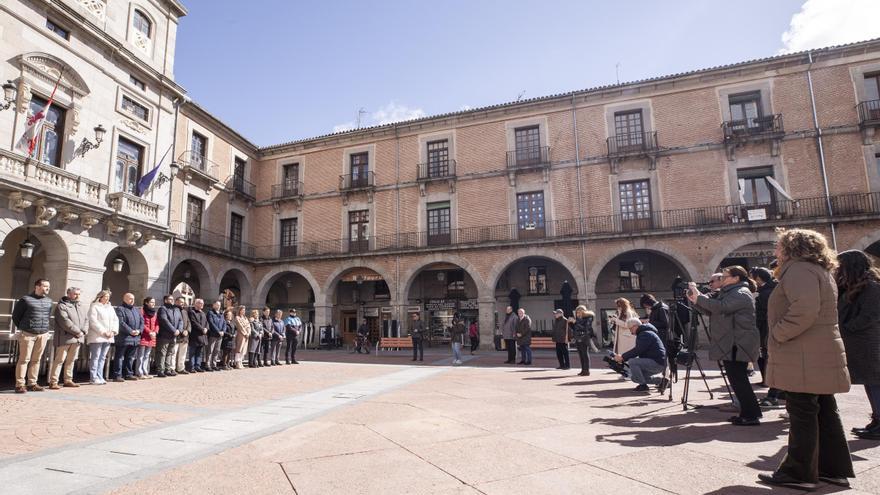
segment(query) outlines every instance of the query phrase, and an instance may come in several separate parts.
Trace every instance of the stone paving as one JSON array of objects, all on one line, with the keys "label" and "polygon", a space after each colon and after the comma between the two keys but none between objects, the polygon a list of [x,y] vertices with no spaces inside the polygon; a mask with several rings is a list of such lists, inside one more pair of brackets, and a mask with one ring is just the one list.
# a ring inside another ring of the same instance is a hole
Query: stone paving
[{"label": "stone paving", "polygon": [[[302,351],[302,365],[225,372],[21,395],[0,392],[0,410],[3,414],[0,473],[5,481],[0,493],[114,493],[118,494],[217,493],[399,493],[572,494],[623,491],[627,493],[799,493],[756,484],[757,472],[772,470],[784,452],[787,427],[778,410],[768,411],[761,427],[734,427],[724,421],[731,413],[718,410],[727,397],[717,371],[709,372],[715,399],[710,399],[701,382],[693,381],[690,402],[706,407],[682,411],[679,386],[672,402],[656,393],[638,394],[610,370],[595,370],[591,377],[578,377],[575,370],[556,371],[553,352],[538,351],[533,367],[501,367],[505,355],[483,350],[460,367],[448,367],[448,353],[432,348],[423,363],[412,363],[405,352],[365,356],[334,351]],[[854,439],[850,443],[857,474],[849,493],[880,493],[880,443]],[[862,388],[838,397],[846,429],[865,424],[869,409]],[[820,494],[840,490],[822,485]]]}]

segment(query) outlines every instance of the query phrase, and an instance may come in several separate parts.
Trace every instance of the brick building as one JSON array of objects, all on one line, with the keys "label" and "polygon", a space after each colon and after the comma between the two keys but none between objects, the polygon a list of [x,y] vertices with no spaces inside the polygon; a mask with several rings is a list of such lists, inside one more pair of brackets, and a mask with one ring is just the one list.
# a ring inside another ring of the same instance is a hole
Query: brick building
[{"label": "brick building", "polygon": [[879,237],[880,140],[873,137],[880,122],[880,41],[871,41],[475,109],[258,148],[193,103],[182,107],[176,148],[201,150],[195,161],[218,172],[183,171],[175,183],[171,215],[177,222],[172,286],[185,282],[206,294],[232,293],[245,304],[299,307],[318,325],[334,323],[348,340],[356,322],[365,317],[376,333],[393,331],[397,321],[418,310],[439,334],[455,310],[480,322],[484,343],[490,342],[496,319],[513,296],[544,329],[567,281],[572,289],[572,298],[600,311],[613,307],[613,299],[653,292],[667,297],[674,276],[703,281],[720,266],[735,263],[754,266],[769,262],[776,226],[808,226],[827,233],[839,249],[868,249]]}]

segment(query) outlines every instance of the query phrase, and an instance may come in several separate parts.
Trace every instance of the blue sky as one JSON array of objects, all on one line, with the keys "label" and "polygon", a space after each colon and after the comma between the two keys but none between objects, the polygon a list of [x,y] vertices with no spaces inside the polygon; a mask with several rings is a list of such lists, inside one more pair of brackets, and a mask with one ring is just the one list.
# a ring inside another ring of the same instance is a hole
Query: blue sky
[{"label": "blue sky", "polygon": [[[194,100],[260,146],[330,133],[353,126],[361,107],[363,126],[516,100],[520,93],[529,98],[617,82],[616,64],[621,82],[758,58],[828,40],[822,31],[830,18],[821,8],[844,12],[839,2],[830,7],[826,0],[766,0],[712,1],[708,0],[592,2],[588,1],[454,0],[432,3],[413,1],[326,1],[254,0],[248,3],[230,0],[184,0],[190,14],[181,20],[177,42],[175,76]],[[841,36],[846,22],[866,22],[864,11],[831,29]],[[845,0],[879,5],[877,0]],[[849,36],[860,36],[859,30],[846,30]],[[791,18],[801,12],[800,25]]]}]

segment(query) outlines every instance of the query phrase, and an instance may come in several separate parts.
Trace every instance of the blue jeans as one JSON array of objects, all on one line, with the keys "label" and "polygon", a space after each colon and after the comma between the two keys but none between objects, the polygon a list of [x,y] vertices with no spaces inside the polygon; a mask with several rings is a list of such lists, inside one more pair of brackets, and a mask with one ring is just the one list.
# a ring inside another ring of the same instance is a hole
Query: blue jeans
[{"label": "blue jeans", "polygon": [[116,344],[116,352],[113,365],[114,369],[110,376],[113,378],[122,378],[134,376],[133,363],[139,346],[134,344]]},{"label": "blue jeans", "polygon": [[89,358],[90,380],[91,383],[105,383],[103,375],[104,367],[107,354],[111,344],[110,343],[97,343],[89,344]]},{"label": "blue jeans", "polygon": [[530,344],[524,344],[520,346],[521,357],[522,355],[521,361],[527,364],[531,364],[532,360],[532,352]]},{"label": "blue jeans", "polygon": [[630,368],[630,376],[632,381],[640,385],[646,385],[651,376],[661,373],[664,369],[665,365],[657,362],[649,358],[637,358],[628,359],[627,363]]},{"label": "blue jeans", "polygon": [[452,344],[452,348],[454,360],[459,361],[461,360],[461,342],[453,342]]},{"label": "blue jeans", "polygon": [[194,344],[189,347],[188,351],[188,355],[190,362],[191,366],[191,370],[196,370],[202,368],[202,352],[205,346],[201,345]]}]

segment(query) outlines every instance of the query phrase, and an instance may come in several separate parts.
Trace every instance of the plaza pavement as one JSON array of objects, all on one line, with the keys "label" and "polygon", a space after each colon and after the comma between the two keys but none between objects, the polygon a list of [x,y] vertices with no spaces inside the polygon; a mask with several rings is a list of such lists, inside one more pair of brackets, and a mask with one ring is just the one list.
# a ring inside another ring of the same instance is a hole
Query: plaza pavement
[{"label": "plaza pavement", "polygon": [[[718,372],[709,371],[715,398],[710,400],[701,381],[692,382],[691,402],[705,407],[684,412],[679,401],[681,386],[675,387],[673,403],[655,393],[637,394],[615,374],[602,368],[589,377],[576,376],[577,370],[557,371],[553,351],[537,351],[533,367],[502,366],[505,354],[483,350],[454,368],[445,350],[429,348],[424,363],[413,364],[407,352],[360,355],[339,351],[300,351],[301,365],[202,374],[19,395],[11,393],[5,376],[0,397],[0,493],[231,494],[419,493],[446,494],[727,493],[731,494],[800,493],[756,484],[757,472],[772,470],[784,452],[787,427],[778,410],[768,412],[761,427],[734,427],[724,421],[731,415],[712,407],[726,403]],[[880,493],[880,443],[854,439],[850,443],[857,475],[849,493]],[[846,429],[866,423],[869,409],[861,387],[838,397]],[[841,489],[825,485],[818,493],[832,493]]]}]

